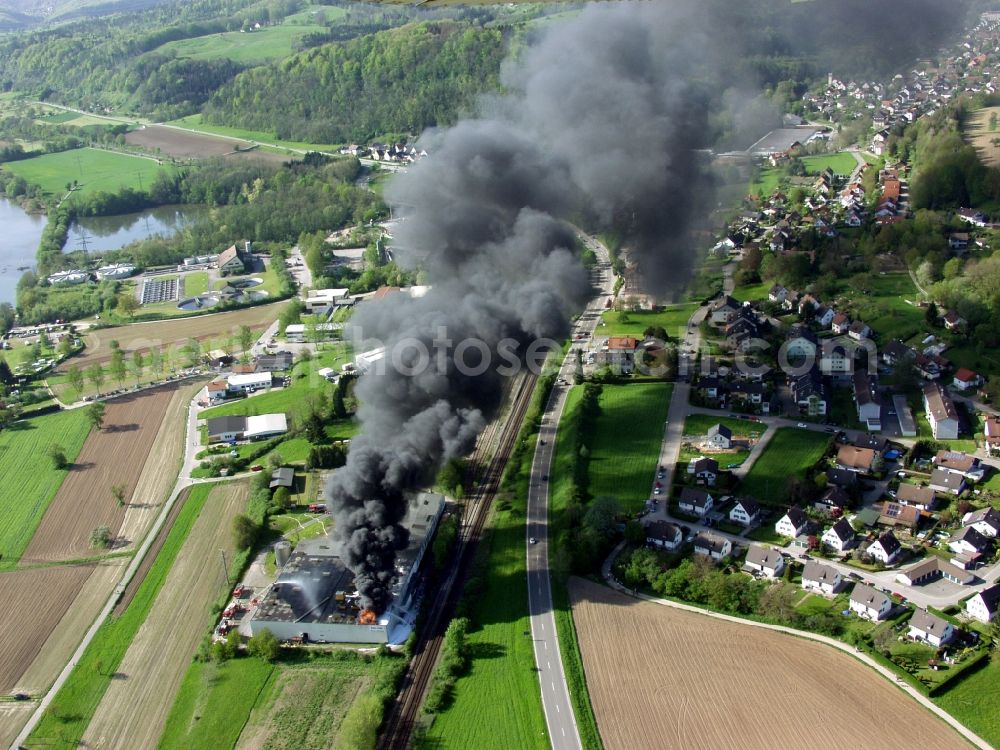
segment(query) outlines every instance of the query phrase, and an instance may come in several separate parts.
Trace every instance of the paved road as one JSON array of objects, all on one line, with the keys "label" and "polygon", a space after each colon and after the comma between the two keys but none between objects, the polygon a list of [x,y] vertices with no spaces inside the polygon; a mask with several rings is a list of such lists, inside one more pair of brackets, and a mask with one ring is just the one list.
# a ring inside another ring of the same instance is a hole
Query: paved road
[{"label": "paved road", "polygon": [[[557,383],[547,403],[533,459],[529,486],[526,531],[527,539],[527,573],[530,625],[544,713],[552,747],[556,750],[578,750],[582,745],[566,681],[557,633],[553,606],[549,562],[548,509],[548,481],[558,426],[576,367],[576,354],[571,350],[561,363],[559,377],[567,380],[567,385]],[[612,292],[613,278],[606,248],[590,238],[583,239],[601,258],[593,279],[601,291],[585,311],[578,326],[591,336],[603,309],[603,300]]]}]

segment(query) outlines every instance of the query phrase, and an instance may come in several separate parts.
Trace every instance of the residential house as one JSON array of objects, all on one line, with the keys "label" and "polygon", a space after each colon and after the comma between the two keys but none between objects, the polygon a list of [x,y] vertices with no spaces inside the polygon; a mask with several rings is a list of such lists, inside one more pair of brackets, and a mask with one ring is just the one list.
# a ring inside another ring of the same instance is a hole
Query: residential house
[{"label": "residential house", "polygon": [[965,514],[962,519],[963,525],[974,528],[985,537],[995,538],[1000,536],[1000,512],[991,507],[988,507]]},{"label": "residential house", "polygon": [[952,232],[949,236],[948,244],[950,249],[958,254],[964,254],[968,247],[970,237],[967,232]]},{"label": "residential house", "polygon": [[720,326],[724,326],[733,321],[743,306],[741,302],[732,297],[727,295],[722,298],[712,309],[710,316],[710,320],[713,325]]},{"label": "residential house", "polygon": [[788,294],[788,289],[779,284],[775,284],[770,288],[768,295],[768,299],[770,302],[779,304],[784,302]]},{"label": "residential house", "polygon": [[936,491],[930,487],[926,487],[905,483],[898,486],[895,498],[897,502],[907,506],[913,507],[921,511],[932,511],[936,504]]},{"label": "residential house", "polygon": [[681,511],[703,517],[713,508],[714,502],[713,498],[706,490],[690,487],[683,487],[680,494],[678,507]]},{"label": "residential house", "polygon": [[824,329],[830,327],[835,316],[835,311],[829,307],[821,305],[814,313],[813,322]]},{"label": "residential house", "polygon": [[923,400],[926,413],[935,439],[957,439],[959,426],[957,410],[951,398],[938,383],[930,382],[923,387]]},{"label": "residential house", "polygon": [[726,344],[730,349],[744,352],[749,351],[753,341],[760,337],[760,327],[756,319],[745,317],[738,317],[725,327]]},{"label": "residential house", "polygon": [[715,375],[704,375],[699,378],[695,387],[701,396],[705,398],[715,399],[719,397],[723,391],[723,385]]},{"label": "residential house", "polygon": [[854,349],[842,343],[826,341],[824,344],[820,361],[820,368],[824,374],[835,377],[842,376],[852,373],[854,365]]},{"label": "residential house", "polygon": [[848,336],[857,341],[862,341],[868,338],[873,334],[869,326],[861,321],[853,321],[848,328]]},{"label": "residential house", "polygon": [[801,535],[808,528],[809,522],[805,512],[797,506],[792,506],[788,510],[775,525],[775,529],[778,534],[785,537],[795,538]]},{"label": "residential house", "polygon": [[756,544],[750,544],[744,564],[742,569],[753,574],[773,579],[779,577],[785,569],[785,559],[778,549],[764,547]]},{"label": "residential house", "polygon": [[989,221],[983,213],[970,208],[960,208],[956,216],[961,220],[974,226],[984,227],[988,225]]},{"label": "residential house", "polygon": [[852,591],[849,602],[849,609],[863,618],[875,621],[886,619],[892,608],[892,601],[887,595],[864,583],[857,583]]},{"label": "residential house", "polygon": [[836,461],[839,468],[866,474],[874,473],[881,468],[881,459],[875,451],[869,448],[861,448],[851,445],[842,445],[838,451]]},{"label": "residential house", "polygon": [[960,316],[956,311],[949,310],[942,316],[942,320],[946,329],[950,331],[954,331],[963,329],[966,323],[965,319]]},{"label": "residential house", "polygon": [[916,353],[912,348],[906,345],[897,339],[894,339],[884,346],[881,353],[883,361],[888,365],[893,366],[906,359],[915,357]]},{"label": "residential house", "polygon": [[931,555],[920,562],[900,571],[896,576],[896,580],[901,583],[912,586],[923,585],[939,578],[943,578],[959,585],[970,585],[975,582],[975,576],[968,572],[935,555]]},{"label": "residential house", "polygon": [[647,545],[660,548],[669,551],[676,551],[683,543],[683,533],[678,525],[661,520],[657,520],[650,524],[646,528],[646,541]]},{"label": "residential house", "polygon": [[837,313],[831,321],[831,328],[833,333],[837,335],[842,335],[847,333],[851,323],[850,317],[843,313]]},{"label": "residential house", "polygon": [[844,489],[838,486],[829,485],[820,497],[813,502],[813,508],[831,515],[836,515],[842,513],[844,508],[850,505],[850,497]]},{"label": "residential house", "polygon": [[990,415],[986,415],[984,425],[984,435],[987,453],[991,456],[995,454],[1000,454],[1000,417]]},{"label": "residential house", "polygon": [[641,352],[636,351],[640,349],[637,339],[631,336],[611,336],[607,342],[607,350],[604,354],[605,364],[624,374],[630,374],[634,369],[636,355],[641,356]]},{"label": "residential house", "polygon": [[914,366],[920,376],[926,380],[933,381],[939,379],[944,371],[949,367],[949,363],[942,356],[931,354],[916,353],[914,357]]},{"label": "residential house", "polygon": [[976,388],[983,384],[982,376],[971,370],[965,367],[957,369],[953,376],[953,386],[959,390],[966,391]]},{"label": "residential house", "polygon": [[745,380],[731,384],[729,388],[729,396],[731,401],[746,404],[760,405],[764,403],[765,386],[762,382],[756,381],[746,382]]},{"label": "residential house", "polygon": [[947,546],[956,555],[967,555],[973,558],[977,555],[981,556],[989,551],[992,545],[992,540],[983,534],[974,526],[966,526],[951,536]]},{"label": "residential house", "polygon": [[730,555],[732,551],[732,544],[727,538],[708,532],[699,532],[694,539],[694,553],[699,555],[706,556],[713,560],[717,561]]},{"label": "residential house", "polygon": [[915,640],[923,641],[935,647],[940,647],[952,639],[955,633],[952,624],[940,617],[931,613],[924,609],[917,609],[909,621],[909,637]]},{"label": "residential house", "polygon": [[846,490],[855,487],[858,481],[856,472],[838,468],[831,468],[826,471],[827,482],[828,486],[835,486]]},{"label": "residential house", "polygon": [[246,417],[240,416],[225,416],[208,419],[207,423],[208,443],[228,442],[233,442],[242,438],[246,428]]},{"label": "residential house", "polygon": [[728,516],[730,521],[748,527],[757,521],[760,516],[761,509],[758,503],[753,499],[749,497],[740,497],[730,511]]},{"label": "residential house", "polygon": [[789,387],[800,413],[813,417],[826,415],[828,411],[828,395],[825,383],[817,368],[813,367],[808,372],[790,378]]},{"label": "residential house", "polygon": [[805,325],[797,324],[790,328],[783,346],[788,362],[799,362],[815,358],[818,346],[815,334]]},{"label": "residential house", "polygon": [[701,457],[694,461],[690,461],[688,465],[688,473],[694,475],[696,482],[711,485],[715,485],[719,472],[719,465],[717,461],[711,458]]},{"label": "residential house", "polygon": [[921,511],[914,506],[902,504],[897,502],[886,501],[881,504],[879,522],[881,524],[895,527],[898,526],[906,528],[912,532],[916,530],[919,524],[921,515]]},{"label": "residential house", "polygon": [[866,551],[869,556],[885,565],[890,565],[898,558],[902,551],[902,547],[895,535],[890,531],[886,531],[879,536],[878,539],[869,546]]},{"label": "residential house", "polygon": [[214,402],[223,400],[229,395],[229,388],[228,383],[224,380],[217,380],[209,383],[206,387],[209,400]]},{"label": "residential house", "polygon": [[977,593],[966,602],[966,611],[970,617],[985,623],[991,622],[1000,610],[1000,584],[995,584]]},{"label": "residential house", "polygon": [[216,260],[218,269],[221,275],[234,274],[240,274],[244,273],[248,270],[247,265],[252,258],[250,250],[250,243],[247,241],[245,249],[238,248],[235,244],[231,246],[218,255]]},{"label": "residential house", "polygon": [[821,541],[826,546],[839,553],[843,553],[854,544],[855,538],[855,533],[849,521],[845,518],[841,518],[822,535]]},{"label": "residential house", "polygon": [[726,450],[732,448],[732,431],[726,426],[720,423],[712,426],[707,433],[706,439],[709,445],[713,448],[721,450]]},{"label": "residential house", "polygon": [[966,482],[964,476],[955,472],[951,472],[941,467],[934,468],[934,470],[929,481],[929,487],[935,491],[955,495],[960,495],[966,488]]},{"label": "residential house", "polygon": [[859,422],[864,423],[869,430],[881,430],[881,399],[878,390],[876,377],[860,370],[855,372],[852,378],[853,392]]},{"label": "residential house", "polygon": [[945,469],[953,473],[957,473],[972,481],[979,481],[985,476],[985,468],[976,457],[963,452],[942,450],[937,453],[933,460],[934,465]]},{"label": "residential house", "polygon": [[841,574],[831,566],[825,565],[814,560],[810,560],[806,564],[803,571],[801,584],[803,589],[810,591],[816,591],[828,596],[835,594],[840,587],[843,581]]}]

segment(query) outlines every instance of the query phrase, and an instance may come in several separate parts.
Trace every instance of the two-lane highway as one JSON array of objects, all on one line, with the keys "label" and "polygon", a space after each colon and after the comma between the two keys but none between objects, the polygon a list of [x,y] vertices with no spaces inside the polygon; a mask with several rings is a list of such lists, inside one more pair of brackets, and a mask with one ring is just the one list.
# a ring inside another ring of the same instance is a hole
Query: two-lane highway
[{"label": "two-lane highway", "polygon": [[[561,364],[557,382],[547,403],[539,433],[532,464],[529,488],[526,531],[527,541],[527,574],[531,631],[545,717],[552,747],[556,750],[578,750],[582,746],[564,672],[554,614],[549,566],[548,506],[549,499],[548,482],[559,423],[565,404],[569,384],[574,376],[577,362],[573,346]],[[600,261],[594,272],[594,281],[599,293],[581,316],[574,337],[584,333],[590,338],[600,318],[606,298],[612,293],[613,277],[606,248],[589,237],[584,241],[596,252]]]}]

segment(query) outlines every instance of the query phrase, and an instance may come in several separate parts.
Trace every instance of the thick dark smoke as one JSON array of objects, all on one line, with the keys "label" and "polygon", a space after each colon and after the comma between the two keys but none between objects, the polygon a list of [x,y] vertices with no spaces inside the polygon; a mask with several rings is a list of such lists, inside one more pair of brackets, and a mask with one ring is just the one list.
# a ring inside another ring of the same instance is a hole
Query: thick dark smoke
[{"label": "thick dark smoke", "polygon": [[[694,256],[688,237],[692,218],[703,212],[711,193],[699,149],[710,145],[704,81],[719,77],[719,57],[700,33],[697,2],[669,4],[625,3],[589,6],[576,19],[551,28],[503,71],[506,94],[483,103],[481,117],[424,136],[430,156],[393,181],[386,195],[405,219],[393,233],[398,262],[424,271],[432,290],[417,300],[401,294],[361,306],[354,320],[356,338],[377,339],[388,346],[386,368],[363,375],[358,385],[362,431],[353,442],[346,466],[335,473],[328,489],[330,506],[364,605],[380,612],[388,602],[395,553],[408,539],[398,524],[406,510],[406,493],[431,481],[444,460],[470,452],[480,430],[497,409],[501,383],[495,356],[486,372],[473,376],[459,372],[453,357],[434,357],[434,342],[443,332],[454,344],[476,338],[493,355],[503,339],[514,339],[521,349],[538,337],[562,338],[568,331],[568,317],[587,297],[586,274],[573,253],[576,238],[564,220],[617,233],[653,292],[684,284]],[[403,372],[391,360],[418,365],[415,341],[433,353],[427,365]],[[474,349],[464,360],[475,365]]]}]

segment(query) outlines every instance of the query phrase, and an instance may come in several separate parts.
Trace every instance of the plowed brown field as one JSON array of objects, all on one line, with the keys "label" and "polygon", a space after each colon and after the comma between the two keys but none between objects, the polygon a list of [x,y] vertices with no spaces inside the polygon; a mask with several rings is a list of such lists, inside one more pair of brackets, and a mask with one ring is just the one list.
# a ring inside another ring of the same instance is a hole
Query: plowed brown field
[{"label": "plowed brown field", "polygon": [[[6,603],[0,609],[0,693],[7,694],[12,691],[27,666],[32,662],[51,632],[59,622],[68,606],[94,569],[89,565],[79,565],[0,573],[0,601]],[[25,621],[25,604],[30,602],[31,623]]]},{"label": "plowed brown field", "polygon": [[94,362],[108,362],[111,357],[110,341],[117,340],[124,353],[152,348],[179,347],[192,337],[199,340],[222,338],[237,334],[240,326],[247,325],[258,331],[263,330],[277,318],[282,303],[274,303],[221,313],[129,325],[86,332],[83,337],[87,347],[82,355],[66,361],[66,367],[75,364],[82,368]]},{"label": "plowed brown field", "polygon": [[245,508],[249,485],[244,482],[224,484],[213,489],[189,534],[145,621],[125,655],[118,670],[125,678],[111,682],[82,740],[85,747],[130,750],[153,750],[162,732],[177,691],[200,641],[208,631],[211,606],[228,586],[220,563],[219,550],[232,551],[231,519]]},{"label": "plowed brown field", "polygon": [[[96,551],[90,545],[91,532],[97,527],[106,526],[117,536],[127,509],[118,506],[111,492],[112,485],[121,484],[126,488],[125,497],[131,497],[176,388],[169,385],[107,402],[103,430],[91,432],[79,454],[76,462],[53,499],[21,560],[25,564],[69,560],[95,555]],[[123,546],[135,540],[119,540],[117,546]]]},{"label": "plowed brown field", "polygon": [[825,645],[785,634],[636,600],[594,583],[574,578],[570,585],[573,612],[592,703],[606,750],[652,747],[691,750],[802,748],[816,750],[864,747],[958,749],[969,747],[958,734],[893,685],[850,656]]},{"label": "plowed brown field", "polygon": [[203,158],[215,156],[224,156],[228,158],[250,159],[255,158],[267,161],[284,162],[297,157],[286,156],[262,151],[258,149],[247,151],[253,144],[247,141],[223,136],[216,136],[192,132],[158,125],[148,125],[126,134],[126,142],[131,145],[138,145],[151,150],[158,149],[164,154],[180,158]]}]

